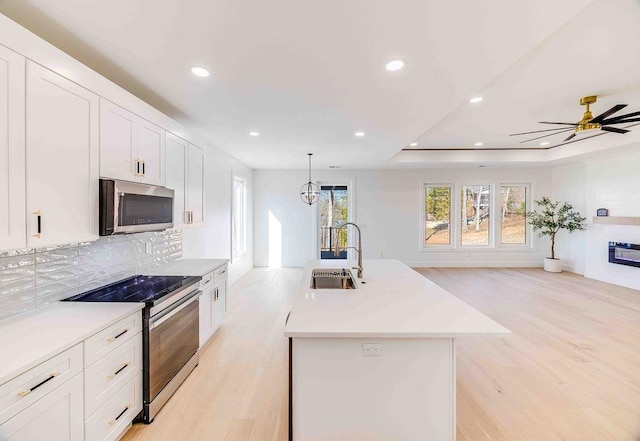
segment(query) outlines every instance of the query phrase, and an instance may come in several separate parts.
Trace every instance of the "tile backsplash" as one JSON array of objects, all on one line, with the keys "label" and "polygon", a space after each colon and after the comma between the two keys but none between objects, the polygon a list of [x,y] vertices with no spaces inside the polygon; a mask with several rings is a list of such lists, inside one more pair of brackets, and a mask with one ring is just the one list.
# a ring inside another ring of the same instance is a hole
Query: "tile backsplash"
[{"label": "tile backsplash", "polygon": [[0,253],[0,320],[34,308],[138,274],[143,273],[147,270],[172,262],[182,257],[182,232],[178,230],[103,237],[94,242],[76,243],[44,248],[14,250]]}]

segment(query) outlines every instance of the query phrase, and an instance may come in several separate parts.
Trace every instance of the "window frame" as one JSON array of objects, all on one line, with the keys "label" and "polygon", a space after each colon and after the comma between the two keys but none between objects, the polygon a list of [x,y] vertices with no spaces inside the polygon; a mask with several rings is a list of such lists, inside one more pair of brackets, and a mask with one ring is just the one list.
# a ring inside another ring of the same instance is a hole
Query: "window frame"
[{"label": "window frame", "polygon": [[[248,252],[247,235],[247,226],[248,222],[247,213],[247,179],[240,175],[233,173],[231,181],[231,195],[231,250],[232,260],[243,256]],[[242,182],[242,195],[240,221],[240,229],[241,247],[236,247],[236,230],[235,232],[237,217],[236,206],[236,182]]]},{"label": "window frame", "polygon": [[[495,216],[495,192],[493,183],[474,183],[462,182],[457,185],[458,198],[459,204],[457,208],[457,221],[458,241],[457,245],[462,250],[485,250],[495,248],[495,223],[492,218]],[[485,186],[489,187],[489,223],[487,245],[464,245],[462,242],[462,206],[463,208],[462,191],[463,187],[483,187]]]},{"label": "window frame", "polygon": [[[457,229],[453,228],[454,214],[454,210],[457,205],[456,201],[458,197],[456,193],[456,184],[450,183],[444,183],[429,181],[421,181],[420,186],[421,203],[420,220],[419,224],[421,241],[420,250],[430,252],[436,251],[451,250],[456,249],[457,239]],[[426,219],[426,187],[446,187],[450,189],[451,194],[450,201],[449,220],[450,236],[449,244],[426,244],[426,233],[425,229]]]},{"label": "window frame", "polygon": [[[531,226],[525,218],[526,225],[525,230],[525,244],[502,243],[502,200],[500,196],[500,205],[497,211],[497,221],[496,240],[497,248],[512,250],[524,250],[533,248],[533,230]],[[502,187],[526,187],[525,208],[525,212],[530,211],[533,203],[532,192],[532,183],[523,183],[519,182],[515,183],[511,182],[499,182],[500,195],[502,194]]]}]

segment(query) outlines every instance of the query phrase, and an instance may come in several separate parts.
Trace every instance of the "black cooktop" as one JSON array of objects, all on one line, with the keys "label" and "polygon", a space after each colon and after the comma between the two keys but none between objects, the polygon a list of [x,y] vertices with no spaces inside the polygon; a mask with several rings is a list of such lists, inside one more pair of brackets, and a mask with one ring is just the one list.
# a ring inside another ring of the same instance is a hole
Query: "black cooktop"
[{"label": "black cooktop", "polygon": [[99,288],[67,298],[65,301],[100,302],[127,302],[150,303],[184,286],[192,284],[200,279],[199,277],[175,276],[143,276],[139,275]]}]

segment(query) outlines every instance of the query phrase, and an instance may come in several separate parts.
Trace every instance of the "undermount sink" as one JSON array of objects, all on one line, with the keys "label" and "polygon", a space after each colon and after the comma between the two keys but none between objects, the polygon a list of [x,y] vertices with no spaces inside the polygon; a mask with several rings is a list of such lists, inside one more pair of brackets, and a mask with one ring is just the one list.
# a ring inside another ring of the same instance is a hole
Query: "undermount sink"
[{"label": "undermount sink", "polygon": [[356,284],[350,269],[341,268],[317,268],[312,270],[312,274],[310,288],[315,289],[356,289]]}]

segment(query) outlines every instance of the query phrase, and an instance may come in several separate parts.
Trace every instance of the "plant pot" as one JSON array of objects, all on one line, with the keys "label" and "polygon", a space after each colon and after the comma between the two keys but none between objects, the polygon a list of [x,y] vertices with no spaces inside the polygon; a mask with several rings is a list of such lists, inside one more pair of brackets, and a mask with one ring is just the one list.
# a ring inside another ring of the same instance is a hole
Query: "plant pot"
[{"label": "plant pot", "polygon": [[553,272],[558,273],[562,272],[562,264],[560,259],[545,258],[544,261],[544,270],[548,272]]}]

